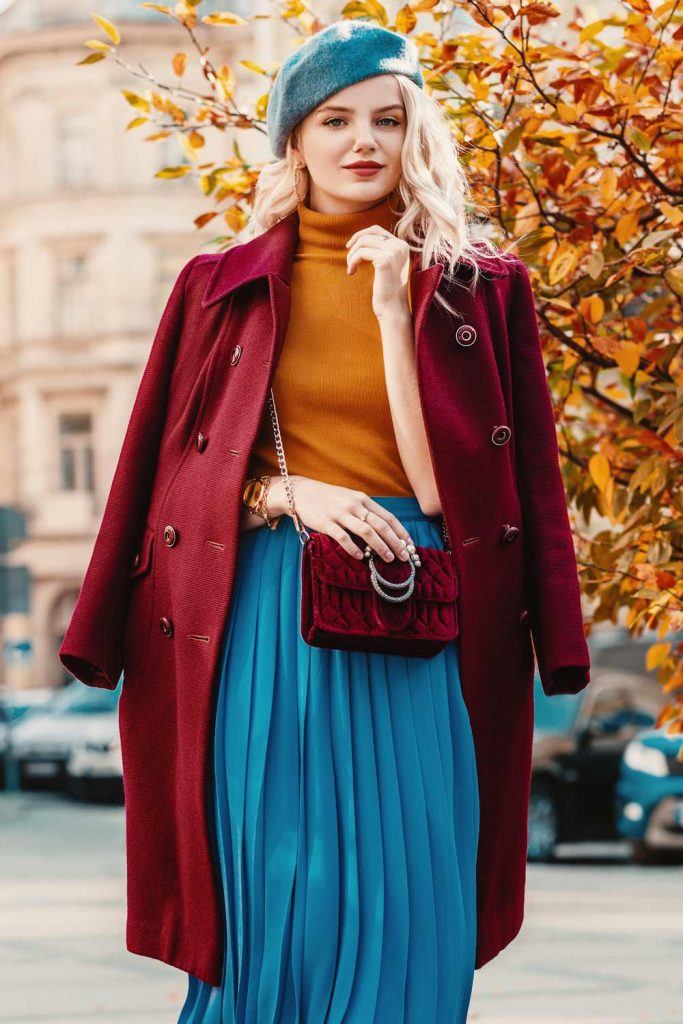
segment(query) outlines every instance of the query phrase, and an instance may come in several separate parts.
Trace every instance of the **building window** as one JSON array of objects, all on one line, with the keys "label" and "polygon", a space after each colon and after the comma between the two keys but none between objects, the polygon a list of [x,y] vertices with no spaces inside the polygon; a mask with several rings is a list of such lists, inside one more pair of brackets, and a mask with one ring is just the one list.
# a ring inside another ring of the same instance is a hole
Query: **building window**
[{"label": "building window", "polygon": [[92,182],[94,177],[94,149],[91,134],[91,118],[81,113],[69,113],[60,117],[57,122],[56,156],[57,164],[57,177],[59,185],[68,188],[78,187]]},{"label": "building window", "polygon": [[74,490],[94,492],[94,463],[92,437],[92,419],[90,414],[60,414],[58,427],[60,454],[59,460],[60,470],[59,490],[70,491]]},{"label": "building window", "polygon": [[58,256],[56,277],[55,320],[54,328],[58,335],[80,334],[87,329],[89,313],[87,261],[83,253]]}]

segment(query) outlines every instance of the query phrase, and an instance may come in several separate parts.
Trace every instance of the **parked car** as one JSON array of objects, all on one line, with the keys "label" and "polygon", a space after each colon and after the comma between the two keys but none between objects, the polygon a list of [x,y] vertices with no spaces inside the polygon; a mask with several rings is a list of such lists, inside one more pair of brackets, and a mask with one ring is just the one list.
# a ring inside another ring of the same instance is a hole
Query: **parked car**
[{"label": "parked car", "polygon": [[44,705],[55,696],[55,687],[43,687],[18,690],[3,688],[0,692],[0,790],[6,786],[6,760],[10,752],[10,744],[13,739],[13,731],[18,722],[25,718],[31,711]]},{"label": "parked car", "polygon": [[559,843],[620,839],[616,821],[616,789],[622,756],[626,747],[640,731],[653,725],[667,698],[655,679],[643,675],[599,668],[592,671],[590,685],[578,694],[545,696],[537,674],[534,683],[534,731],[528,831],[528,860],[552,861]]},{"label": "parked car", "polygon": [[118,719],[118,711],[100,715],[82,742],[74,746],[65,767],[66,785],[69,792],[78,799],[89,800],[102,797],[123,801],[123,770]]},{"label": "parked car", "polygon": [[666,731],[667,727],[663,725],[658,729],[650,729],[639,734],[626,746],[621,763],[617,789],[617,826],[620,834],[630,840],[635,861],[646,863],[672,857],[677,860],[683,859],[683,762],[677,758],[683,745],[683,735],[669,736]]},{"label": "parked car", "polygon": [[101,737],[100,717],[117,712],[122,683],[121,679],[116,689],[91,688],[76,680],[66,686],[41,708],[36,709],[13,728],[13,744],[15,757],[18,764],[21,788],[50,787],[63,787],[66,782],[66,766],[73,749],[87,741],[91,735],[97,740]]}]

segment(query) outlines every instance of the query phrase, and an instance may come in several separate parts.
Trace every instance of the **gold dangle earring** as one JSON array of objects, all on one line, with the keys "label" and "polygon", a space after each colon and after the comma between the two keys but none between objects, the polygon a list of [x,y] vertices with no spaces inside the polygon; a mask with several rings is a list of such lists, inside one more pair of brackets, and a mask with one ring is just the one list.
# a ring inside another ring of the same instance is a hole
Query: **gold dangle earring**
[{"label": "gold dangle earring", "polygon": [[301,203],[305,203],[305,195],[302,197],[299,193],[298,187],[299,177],[299,171],[302,166],[297,164],[294,167],[294,189],[298,199]]}]

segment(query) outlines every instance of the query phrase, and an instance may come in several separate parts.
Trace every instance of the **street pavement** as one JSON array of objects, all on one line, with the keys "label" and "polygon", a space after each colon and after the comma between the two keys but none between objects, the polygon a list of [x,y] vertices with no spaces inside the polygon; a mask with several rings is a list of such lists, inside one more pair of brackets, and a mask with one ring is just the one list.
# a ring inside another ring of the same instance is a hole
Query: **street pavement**
[{"label": "street pavement", "polygon": [[[125,948],[125,860],[123,807],[78,803],[58,793],[0,794],[0,1024],[176,1024],[187,988],[186,974],[161,962],[128,953]],[[683,866],[641,867],[629,863],[624,845],[565,848],[560,864],[528,866],[525,922],[518,937],[490,963],[476,972],[468,1023],[479,1024],[683,1024]]]}]

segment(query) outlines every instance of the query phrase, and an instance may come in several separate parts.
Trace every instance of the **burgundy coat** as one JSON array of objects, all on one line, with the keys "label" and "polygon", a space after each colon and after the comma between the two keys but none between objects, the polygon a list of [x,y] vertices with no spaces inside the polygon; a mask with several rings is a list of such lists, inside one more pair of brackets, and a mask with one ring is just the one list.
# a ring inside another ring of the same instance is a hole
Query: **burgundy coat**
[{"label": "burgundy coat", "polygon": [[[221,640],[230,604],[239,539],[242,488],[288,322],[291,265],[299,230],[295,211],[260,236],[219,254],[197,254],[181,270],[164,310],[139,387],[92,555],[59,655],[62,665],[86,684],[113,689],[124,669],[120,716],[126,807],[127,887],[127,949],[163,961],[216,986],[221,982],[224,936],[223,901],[218,866],[212,857],[206,796],[212,768],[212,728]],[[480,795],[477,968],[491,959],[518,934],[523,916],[533,711],[532,685],[534,648],[546,694],[577,692],[589,682],[589,656],[583,628],[577,568],[558,456],[557,439],[529,278],[524,264],[490,259],[474,294],[452,283],[447,298],[463,313],[465,327],[432,301],[445,269],[441,263],[413,271],[411,285],[419,389],[431,456],[458,577],[459,659],[462,685],[475,739]]]}]

